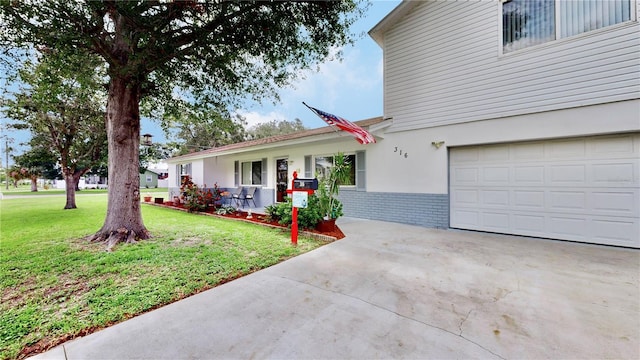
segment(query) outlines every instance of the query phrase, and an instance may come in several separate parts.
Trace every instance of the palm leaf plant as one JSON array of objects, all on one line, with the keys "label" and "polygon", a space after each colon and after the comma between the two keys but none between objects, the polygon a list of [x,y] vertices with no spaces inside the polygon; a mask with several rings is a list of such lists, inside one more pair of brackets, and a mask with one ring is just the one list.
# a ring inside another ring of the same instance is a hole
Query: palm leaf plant
[{"label": "palm leaf plant", "polygon": [[334,163],[327,175],[320,178],[317,194],[319,199],[319,204],[324,220],[335,219],[343,215],[342,208],[342,203],[336,198],[339,194],[339,186],[349,182],[351,175],[351,164],[346,156],[341,152],[334,155]]}]

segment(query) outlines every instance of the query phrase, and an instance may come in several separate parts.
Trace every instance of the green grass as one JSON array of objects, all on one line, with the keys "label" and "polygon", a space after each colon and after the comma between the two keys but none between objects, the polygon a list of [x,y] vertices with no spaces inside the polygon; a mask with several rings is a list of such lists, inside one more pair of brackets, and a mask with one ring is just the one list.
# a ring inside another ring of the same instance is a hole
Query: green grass
[{"label": "green grass", "polygon": [[[30,192],[30,185],[21,185],[17,188],[11,187],[7,191],[5,188],[1,188],[0,191],[5,195],[64,195],[66,190],[62,189],[45,189],[38,187],[38,192]],[[141,196],[148,193],[154,196],[160,194],[168,196],[168,188],[141,188],[140,190]],[[83,189],[75,193],[79,195],[94,194],[107,194],[109,190],[105,189]]]},{"label": "green grass", "polygon": [[9,359],[21,356],[33,349],[42,349],[74,336],[104,327],[282,261],[321,246],[323,242],[304,238],[299,239],[298,247],[291,246],[289,233],[248,223],[182,212],[143,204],[143,219],[154,237],[136,244],[120,245],[112,252],[104,252],[104,245],[89,243],[82,238],[100,229],[106,212],[106,196],[77,197],[78,210],[63,210],[64,197],[38,197],[1,200],[0,205],[0,288],[3,292],[0,307],[0,357]]}]

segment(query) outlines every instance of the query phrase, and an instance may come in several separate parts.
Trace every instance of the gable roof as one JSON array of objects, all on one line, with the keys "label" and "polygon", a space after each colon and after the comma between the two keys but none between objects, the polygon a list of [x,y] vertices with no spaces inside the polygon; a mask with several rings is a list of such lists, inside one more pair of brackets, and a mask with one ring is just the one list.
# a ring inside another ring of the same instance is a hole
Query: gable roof
[{"label": "gable roof", "polygon": [[[246,151],[287,145],[296,143],[317,141],[319,138],[330,137],[338,137],[345,134],[352,138],[352,135],[341,131],[329,126],[295,132],[293,133],[252,140],[236,143],[170,158],[165,161],[169,162],[173,162],[190,159],[195,159]],[[357,125],[369,130],[371,126],[379,124],[383,122],[382,116],[353,122]]]},{"label": "gable roof", "polygon": [[414,8],[418,5],[424,1],[413,1],[405,0],[395,8],[388,14],[377,24],[368,32],[369,36],[382,48],[384,44],[384,34],[388,29],[392,27]]}]

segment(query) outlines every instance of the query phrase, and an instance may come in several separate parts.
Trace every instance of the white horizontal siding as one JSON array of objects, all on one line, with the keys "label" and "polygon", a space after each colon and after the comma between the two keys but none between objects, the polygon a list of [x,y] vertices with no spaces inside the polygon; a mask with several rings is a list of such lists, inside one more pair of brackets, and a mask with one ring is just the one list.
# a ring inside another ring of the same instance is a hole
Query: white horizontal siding
[{"label": "white horizontal siding", "polygon": [[497,2],[479,1],[466,2],[444,1],[429,1],[420,5],[385,34],[385,115],[394,117],[393,130],[397,131],[516,115],[640,98],[640,28],[637,22],[626,23],[567,39],[563,39],[506,55],[500,55],[499,20],[499,6]]}]

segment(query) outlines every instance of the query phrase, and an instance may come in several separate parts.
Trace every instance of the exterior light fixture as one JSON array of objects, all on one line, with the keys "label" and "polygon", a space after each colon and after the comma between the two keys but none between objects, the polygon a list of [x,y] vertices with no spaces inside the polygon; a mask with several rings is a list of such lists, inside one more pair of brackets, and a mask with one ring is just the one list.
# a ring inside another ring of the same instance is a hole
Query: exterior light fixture
[{"label": "exterior light fixture", "polygon": [[442,141],[433,141],[431,144],[437,149],[438,149],[446,142]]}]

